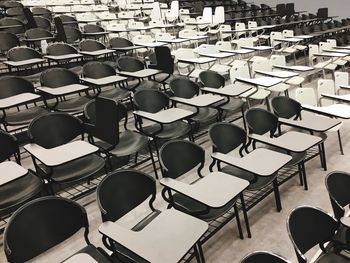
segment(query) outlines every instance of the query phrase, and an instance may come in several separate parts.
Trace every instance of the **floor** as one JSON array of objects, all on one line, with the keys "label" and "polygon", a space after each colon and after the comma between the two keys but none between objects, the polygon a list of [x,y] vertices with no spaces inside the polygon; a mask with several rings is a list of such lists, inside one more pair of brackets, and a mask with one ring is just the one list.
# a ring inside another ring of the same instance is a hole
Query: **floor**
[{"label": "floor", "polygon": [[[325,186],[324,180],[327,173],[335,170],[346,171],[350,171],[350,165],[347,158],[350,154],[350,123],[346,121],[341,129],[345,155],[340,155],[336,133],[330,133],[326,143],[326,150],[328,167],[328,171],[323,171],[320,166],[320,162],[319,158],[315,158],[306,163],[306,169],[309,185],[309,190],[305,191],[299,184],[298,177],[294,177],[286,183],[280,188],[282,204],[283,209],[279,214],[276,210],[273,194],[249,211],[249,217],[253,238],[248,238],[245,232],[245,240],[239,239],[235,221],[230,222],[204,245],[204,251],[206,262],[234,263],[238,262],[248,253],[255,250],[266,250],[273,251],[285,257],[293,262],[296,262],[295,254],[287,233],[286,222],[288,215],[292,209],[300,205],[311,205],[319,207],[331,213],[331,208],[328,195]],[[55,248],[42,255],[31,262],[60,262],[79,249],[84,244],[81,233],[78,233],[69,240]],[[101,237],[97,229],[102,220],[95,199],[95,192],[79,202],[86,204],[90,225],[90,241],[97,246],[102,246]],[[144,214],[146,206],[142,204],[135,212],[122,219],[120,223],[126,226],[130,226]],[[206,134],[198,142],[206,149],[207,159],[204,171],[208,172],[208,167],[210,163],[210,156],[211,148]],[[165,209],[165,204],[159,193],[161,189],[158,183],[158,193],[156,203],[156,208],[161,209]],[[6,262],[3,250],[2,244],[0,244],[0,262]],[[145,172],[153,173],[150,165],[142,168]],[[31,166],[31,161],[28,157],[23,163],[27,166]],[[309,254],[310,259],[317,249],[317,247]],[[315,85],[315,81],[313,81],[307,85]],[[194,177],[191,173],[187,178]]]}]

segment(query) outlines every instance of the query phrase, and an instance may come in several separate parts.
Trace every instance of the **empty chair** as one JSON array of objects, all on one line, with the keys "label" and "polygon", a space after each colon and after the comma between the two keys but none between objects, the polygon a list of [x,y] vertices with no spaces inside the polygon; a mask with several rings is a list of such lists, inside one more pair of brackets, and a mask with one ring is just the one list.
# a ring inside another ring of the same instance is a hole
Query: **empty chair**
[{"label": "empty chair", "polygon": [[1,37],[0,46],[0,53],[4,55],[6,55],[6,54],[11,48],[19,46],[20,44],[18,37],[14,34],[7,32],[0,32],[0,39]]},{"label": "empty chair", "polygon": [[66,41],[68,44],[77,45],[82,38],[82,34],[80,30],[74,27],[70,26],[64,26],[64,30],[66,37]]},{"label": "empty chair", "polygon": [[51,31],[52,28],[50,20],[49,20],[46,18],[39,16],[34,16],[35,23],[36,23],[38,28],[41,28],[48,31]]},{"label": "empty chair", "polygon": [[49,9],[42,7],[34,7],[31,9],[33,16],[37,16],[45,18],[49,20],[50,22],[52,19],[52,13]]},{"label": "empty chair", "polygon": [[256,251],[251,253],[250,253],[243,258],[240,262],[241,263],[289,263],[291,262],[278,255],[274,253],[266,251]]},{"label": "empty chair", "polygon": [[[23,61],[23,65],[21,62],[18,66],[16,65],[8,64],[9,69],[11,72],[12,67],[19,69],[25,69],[23,70],[29,69],[33,69],[35,66],[39,68],[42,64],[44,61],[41,54],[37,51],[31,48],[27,47],[21,47],[15,47],[8,51],[7,56],[8,61],[12,61],[19,62]],[[30,61],[27,64],[26,61]]]},{"label": "empty chair", "polygon": [[25,27],[23,22],[16,18],[6,17],[0,19],[0,26],[2,27],[2,31],[4,31],[15,34],[23,34],[25,30]]},{"label": "empty chair", "polygon": [[[76,254],[85,253],[98,263],[110,263],[109,257],[101,248],[97,248],[91,244],[88,238],[89,228],[87,213],[85,209],[77,203],[71,200],[59,197],[51,197],[43,197],[32,201],[24,205],[13,214],[6,227],[4,234],[4,248],[7,260],[10,262],[25,262],[43,253],[53,247],[61,243],[75,234],[80,230],[84,228],[84,239],[86,246],[79,250]],[[31,222],[31,226],[28,228],[28,222]],[[20,231],[17,229],[23,229]]]},{"label": "empty chair", "polygon": [[[116,50],[117,54],[123,53],[126,54],[130,53],[134,50],[132,48],[134,45],[131,41],[125,38],[119,37],[114,37],[109,40],[109,48]],[[123,50],[123,48],[127,48],[129,47],[130,49]],[[120,48],[122,49],[119,49]]]},{"label": "empty chair", "polygon": [[[42,46],[41,42],[42,40],[48,42],[54,41],[55,38],[54,37],[52,33],[44,29],[40,28],[31,28],[33,29],[28,29],[25,33],[26,40],[29,45],[35,48],[35,47],[39,47],[43,53],[47,53],[46,52]],[[39,39],[38,41],[34,41],[35,39]]]},{"label": "empty chair", "polygon": [[324,211],[318,208],[309,206],[301,206],[294,209],[289,215],[287,221],[287,225],[288,233],[294,247],[297,258],[299,263],[304,263],[308,262],[305,254],[316,245],[318,245],[322,248],[323,252],[315,262],[330,263],[335,263],[333,262],[342,263],[349,262],[349,259],[345,256],[332,252],[325,248],[325,243],[331,241],[335,234],[338,228],[338,223],[334,218]]},{"label": "empty chair", "polygon": [[102,38],[105,42],[107,34],[109,33],[107,32],[100,26],[92,24],[85,24],[83,28],[83,33],[85,36],[86,37],[91,37],[94,39],[98,39]]},{"label": "empty chair", "polygon": [[[53,60],[59,64],[64,64],[73,60],[78,60],[82,58],[82,55],[78,54],[78,50],[73,46],[66,43],[55,43],[51,44],[47,47],[46,52],[49,57],[47,58],[50,58],[50,56],[58,57],[63,56],[67,56],[63,59],[55,60]],[[49,59],[49,64],[51,60],[52,59]]]},{"label": "empty chair", "polygon": [[165,87],[165,82],[171,77],[174,71],[174,59],[169,48],[165,46],[158,46],[160,47],[155,47],[155,50],[156,64],[150,64],[149,67],[150,68],[161,70],[163,74],[164,73],[168,75],[165,78],[160,81]]}]

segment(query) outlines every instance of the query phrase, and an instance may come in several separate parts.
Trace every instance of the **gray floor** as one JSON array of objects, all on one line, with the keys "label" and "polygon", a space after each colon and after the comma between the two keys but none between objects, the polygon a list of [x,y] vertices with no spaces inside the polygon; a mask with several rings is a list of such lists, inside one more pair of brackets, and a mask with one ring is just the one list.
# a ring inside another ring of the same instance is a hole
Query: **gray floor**
[{"label": "gray floor", "polygon": [[[250,211],[249,216],[253,238],[241,240],[238,237],[235,221],[230,222],[208,242],[204,246],[205,257],[207,262],[239,262],[242,257],[248,253],[255,250],[270,250],[282,255],[293,262],[296,262],[296,258],[286,230],[286,219],[291,210],[297,206],[306,204],[320,207],[330,212],[332,211],[324,182],[325,175],[333,170],[349,171],[348,157],[350,154],[350,144],[349,139],[350,123],[345,122],[342,129],[342,133],[345,155],[340,155],[336,133],[330,133],[326,143],[328,171],[323,171],[320,166],[320,162],[319,158],[315,158],[306,164],[306,168],[309,185],[309,190],[305,192],[299,184],[298,177],[292,179],[283,185],[280,189],[283,209],[280,213],[276,212],[273,195],[271,195]],[[60,262],[79,249],[84,244],[81,233],[71,238],[71,239],[34,260],[31,262]],[[81,201],[84,203],[92,203],[86,206],[88,213],[90,225],[90,239],[92,243],[98,246],[102,246],[101,237],[97,230],[98,226],[101,222],[100,214],[95,201],[95,193]],[[121,220],[121,225],[130,226],[138,219],[140,215],[144,214],[145,206],[141,206],[132,214]],[[199,142],[207,151],[207,160],[205,170],[207,173],[210,162],[210,147],[206,134]],[[156,207],[160,209],[164,209],[165,205],[159,193],[161,189],[158,183],[158,194],[156,203]],[[1,243],[0,262],[6,262]],[[144,170],[151,173],[151,169],[148,165]],[[24,163],[30,165],[29,157]],[[314,81],[308,85],[316,85]],[[186,178],[191,178],[193,173]],[[311,254],[315,253],[315,249]]]}]

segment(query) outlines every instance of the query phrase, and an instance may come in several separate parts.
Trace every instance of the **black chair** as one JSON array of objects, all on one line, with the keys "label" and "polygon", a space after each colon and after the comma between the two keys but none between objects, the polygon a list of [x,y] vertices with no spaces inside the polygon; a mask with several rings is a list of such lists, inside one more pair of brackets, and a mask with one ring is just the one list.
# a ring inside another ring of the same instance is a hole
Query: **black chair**
[{"label": "black chair", "polygon": [[[268,134],[269,137],[277,137],[280,135],[278,127],[279,127],[278,118],[277,116],[266,110],[257,108],[252,108],[247,111],[245,115],[249,133],[254,133],[260,135]],[[286,153],[292,156],[292,160],[285,166],[291,166],[297,164],[299,173],[300,183],[302,186],[303,184],[306,191],[308,189],[304,161],[306,157],[307,152],[296,153],[287,151],[279,148],[267,146],[266,145],[263,147],[271,148],[275,151]],[[253,148],[256,148],[256,143],[257,142],[253,141]]]},{"label": "black chair", "polygon": [[[192,142],[183,140],[173,140],[165,143],[160,150],[160,161],[163,178],[169,178],[176,179],[196,168],[198,178],[191,182],[194,183],[203,177],[202,172],[205,161],[205,153],[204,149]],[[240,222],[238,208],[236,203],[238,199],[238,196],[221,208],[212,208],[189,197],[180,193],[173,193],[170,188],[164,187],[162,191],[163,199],[169,203],[168,207],[172,207],[178,210],[196,217],[205,221],[213,221],[227,213],[230,209],[234,208],[237,225],[239,232],[240,238],[243,239],[243,235]]]},{"label": "black chair", "polygon": [[[46,50],[47,54],[48,55],[53,56],[72,55],[76,55],[78,54],[78,50],[73,46],[66,43],[53,43],[49,45],[48,46]],[[56,61],[57,64],[62,64],[66,66],[66,64],[72,62],[72,60],[78,62],[82,59],[82,55],[81,57],[71,58],[66,59],[62,60]],[[49,64],[51,64],[51,60],[49,60]]]},{"label": "black chair", "polygon": [[13,34],[20,35],[24,33],[25,31],[25,27],[23,22],[16,18],[6,17],[0,19],[0,25],[2,28],[2,30]]},{"label": "black chair", "polygon": [[[65,113],[54,112],[38,117],[32,121],[28,129],[28,134],[30,141],[46,149],[50,149],[56,147],[66,144],[77,138],[84,139],[84,128],[83,123],[80,119]],[[98,176],[105,172],[105,160],[97,154],[93,153],[57,166],[49,167],[43,164],[32,155],[32,157],[37,173],[48,181],[48,185],[50,192],[54,193],[56,189],[53,188],[57,186],[63,187],[68,184],[76,183],[89,180],[95,176]]]},{"label": "black chair", "polygon": [[[127,127],[128,116],[126,106],[108,98],[99,97],[94,100],[89,102],[85,107],[84,114],[88,122],[86,125],[86,129],[89,135],[89,141],[99,147],[99,149],[107,155],[111,170],[113,170],[112,159],[111,157],[129,157],[135,154],[135,163],[137,163],[137,157],[139,152],[147,148],[148,148],[150,156],[156,177],[158,180],[158,176],[151,147],[151,142],[149,138],[137,132],[129,130]],[[119,123],[124,119],[124,131],[120,131]],[[94,138],[100,139],[96,142]]]},{"label": "black chair", "polygon": [[[244,119],[244,115],[245,103],[241,100],[243,99],[226,97],[225,101],[223,102],[219,102],[213,105],[214,106],[218,108],[222,111],[222,115],[221,117],[225,119],[225,117],[229,114],[234,114],[240,111],[242,112],[242,116]],[[221,75],[218,73],[214,71],[206,70],[207,71],[202,71],[199,75],[199,79],[201,84],[206,87],[215,88],[217,89],[225,86],[225,78]]]},{"label": "black chair", "polygon": [[29,29],[33,28],[37,28],[37,25],[35,20],[34,19],[33,12],[32,14],[31,10],[27,7],[23,9],[24,17],[25,15],[26,24],[26,28]]},{"label": "black chair", "polygon": [[[83,67],[83,74],[82,72],[83,77],[94,79],[98,79],[112,76],[116,76],[117,73],[113,67],[106,63],[102,62],[93,61],[93,62],[86,63]],[[98,91],[100,95],[101,96],[112,99],[116,101],[119,101],[127,99],[131,99],[130,94],[131,96],[131,92],[124,87],[123,82],[118,82],[119,88],[117,87],[117,83],[113,83],[114,87],[108,90],[101,91],[99,90],[103,87],[101,86],[97,86]],[[112,85],[109,82],[108,86]]]},{"label": "black chair", "polygon": [[[182,77],[178,77],[171,80],[169,84],[170,90],[174,96],[188,99],[199,95],[200,89],[198,85],[194,82],[187,78]],[[196,113],[191,119],[195,122],[199,124],[199,128],[216,121],[220,118],[218,110],[214,107],[200,107],[195,109]]]},{"label": "black chair", "polygon": [[37,25],[37,27],[51,32],[52,28],[51,22],[47,18],[39,16],[34,16],[34,19]]},{"label": "black chair", "polygon": [[[0,218],[9,214],[13,212],[20,206],[32,199],[39,197],[43,192],[43,181],[30,170],[28,170],[28,173],[24,176],[6,184],[0,186]],[[13,157],[14,157],[16,163],[20,165],[21,163],[20,157],[20,153],[17,140],[14,136],[1,130],[0,131],[0,142],[1,146],[0,151],[0,162],[6,161]],[[6,174],[1,175],[6,177]]]},{"label": "black chair", "polygon": [[69,44],[76,45],[80,44],[79,43],[82,39],[82,34],[80,30],[70,25],[68,27],[68,25],[63,27],[66,37],[66,42]]},{"label": "black chair", "polygon": [[[192,131],[190,123],[186,123],[182,120],[167,124],[156,123],[145,126],[141,117],[135,115],[135,125],[138,130],[142,133],[155,139],[154,141],[158,154],[157,140],[166,140],[184,137],[189,136],[190,140],[193,140],[192,135]],[[139,110],[151,113],[155,113],[165,109],[169,109],[169,97],[164,93],[160,91],[151,89],[143,89],[138,91],[134,95],[133,102],[136,109]]]},{"label": "black chair", "polygon": [[241,263],[290,263],[289,261],[278,255],[274,253],[266,251],[257,251],[250,253],[243,258],[240,262]]},{"label": "black chair", "polygon": [[50,21],[52,21],[52,13],[49,9],[42,7],[33,7],[32,10],[33,16],[38,16],[48,19]]},{"label": "black chair", "polygon": [[149,67],[150,68],[161,70],[163,74],[164,73],[168,75],[167,76],[159,82],[163,83],[164,87],[165,87],[166,82],[172,75],[174,71],[174,58],[171,54],[169,47],[165,46],[158,46],[160,47],[155,47],[155,53],[156,63],[154,64],[150,64]]},{"label": "black chair", "polygon": [[5,9],[20,7],[22,8],[24,7],[23,4],[17,1],[13,1],[11,0],[9,1],[4,1],[3,4],[2,4]]},{"label": "black chair", "polygon": [[[43,87],[56,88],[69,85],[76,84],[80,84],[80,79],[78,75],[71,71],[67,69],[61,68],[52,68],[42,72],[40,78],[40,82]],[[76,96],[72,98],[66,98],[63,96],[56,96],[55,98],[56,102],[53,105],[47,100],[53,98],[45,93],[43,93],[44,102],[47,108],[65,112],[73,113],[74,114],[83,112],[84,107],[86,103],[90,100],[89,95],[87,91],[84,92],[85,96]]]},{"label": "black chair", "polygon": [[84,34],[86,38],[91,37],[96,40],[102,38],[104,42],[105,40],[106,42],[106,36],[109,34],[101,26],[92,24],[85,24],[83,28],[83,34]]},{"label": "black chair", "polygon": [[7,32],[0,32],[0,40],[1,38],[0,45],[0,53],[6,55],[7,53],[11,48],[20,46],[20,42],[17,36],[14,34]]},{"label": "black chair", "polygon": [[20,46],[21,47],[15,47],[9,50],[7,54],[7,60],[16,62],[29,60],[33,59],[37,59],[38,62],[32,63],[32,62],[28,64],[16,66],[12,65],[7,65],[11,73],[13,67],[17,69],[17,71],[24,70],[26,74],[30,73],[34,74],[34,69],[36,65],[37,70],[41,71],[40,70],[43,65],[42,55],[36,50],[28,47],[24,47]]},{"label": "black chair", "polygon": [[[90,39],[84,39],[86,40],[82,40],[79,44],[79,47],[81,51],[90,52],[103,50],[107,50],[106,46],[102,43],[96,40]],[[113,59],[114,55],[114,52],[109,52],[99,55],[91,55],[92,59],[95,60],[100,57],[102,56],[105,59],[112,57]]]},{"label": "black chair", "polygon": [[[7,131],[11,130],[11,132],[22,129],[28,126],[29,124],[35,117],[43,115],[47,113],[47,110],[42,107],[36,105],[36,100],[32,101],[29,101],[2,111],[1,118],[1,122],[3,125],[5,130]],[[4,99],[8,98],[22,94],[28,93],[35,94],[35,90],[33,84],[29,81],[20,77],[14,76],[5,76],[0,78],[0,99]]]},{"label": "black chair", "polygon": [[34,28],[26,30],[25,35],[27,43],[28,46],[40,48],[41,46],[41,41],[28,41],[29,38],[29,40],[34,39],[44,39],[48,42],[54,41],[54,37],[52,33],[44,29],[40,28]]},{"label": "black chair", "polygon": [[285,15],[288,17],[290,17],[294,15],[295,14],[295,10],[294,3],[288,3],[284,6],[286,7],[286,11]]},{"label": "black chair", "polygon": [[86,253],[100,263],[112,263],[107,254],[101,248],[97,248],[91,244],[88,238],[89,230],[89,224],[86,210],[79,204],[71,200],[58,197],[44,197],[32,201],[26,204],[13,214],[6,227],[4,234],[4,249],[8,262],[25,262],[39,255],[53,247],[61,243],[76,233],[83,228],[84,230],[84,239],[87,245],[76,253]]},{"label": "black chair", "polygon": [[281,17],[284,17],[285,16],[287,11],[286,10],[286,4],[277,4],[276,6],[276,10],[277,14]]},{"label": "black chair", "polygon": [[[162,212],[155,209],[153,205],[156,197],[156,182],[151,176],[139,171],[128,169],[123,170],[114,171],[106,176],[99,184],[97,188],[97,201],[101,214],[103,222],[110,221],[115,222],[134,209],[148,199],[149,210],[145,216],[140,218],[139,222],[131,229],[134,231],[140,231],[154,219],[158,215]],[[107,248],[115,253],[115,257],[120,258],[122,262],[130,262],[130,259],[135,259],[131,262],[146,262],[132,252],[118,244],[106,238],[103,238],[104,244]]]},{"label": "black chair", "polygon": [[[338,228],[339,224],[334,218],[322,210],[321,209],[309,206],[301,206],[294,209],[290,214],[287,220],[287,225],[288,233],[294,247],[299,263],[306,263],[308,261],[305,255],[310,249],[318,244],[324,253],[314,262],[331,263],[342,263],[349,262],[348,258],[334,252],[330,251],[330,247],[332,247],[332,240]],[[324,245],[329,242],[326,249]]]},{"label": "black chair", "polygon": [[26,18],[23,11],[24,10],[23,7],[11,7],[6,10],[6,15],[9,17],[17,18],[18,19],[24,23],[25,24],[27,23]]},{"label": "black chair", "polygon": [[[139,59],[134,57],[128,56],[120,56],[116,61],[116,66],[119,71],[135,72],[141,70],[145,69],[146,67],[145,63]],[[143,80],[139,79],[138,78],[138,82],[135,84],[130,84],[128,83],[127,89],[134,91],[139,88]]]},{"label": "black chair", "polygon": [[[109,41],[109,47],[112,49],[125,48],[130,47],[134,47],[134,44],[129,40],[125,38],[117,37],[113,38],[112,37]],[[132,53],[133,50],[132,49],[130,50],[120,51],[122,50],[117,51],[117,54],[127,54]]]}]

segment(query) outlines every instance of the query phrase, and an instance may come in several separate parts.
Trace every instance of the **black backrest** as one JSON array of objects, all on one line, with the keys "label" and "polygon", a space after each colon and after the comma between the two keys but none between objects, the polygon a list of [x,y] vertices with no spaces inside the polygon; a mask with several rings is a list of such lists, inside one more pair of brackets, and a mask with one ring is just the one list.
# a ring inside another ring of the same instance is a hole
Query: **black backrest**
[{"label": "black backrest", "polygon": [[51,31],[51,23],[47,18],[39,16],[34,16],[34,19],[36,23],[38,28],[40,28],[44,29],[48,31]]},{"label": "black backrest", "polygon": [[76,28],[71,25],[67,26],[64,26],[64,31],[67,38],[67,43],[73,43],[82,39],[82,34],[79,29]]},{"label": "black backrest", "polygon": [[119,122],[120,118],[119,115],[124,115],[123,109],[123,105],[119,106],[117,102],[111,99],[100,97],[98,97],[94,100],[89,102],[85,107],[84,111],[85,115],[90,122],[94,127],[93,136],[114,146],[118,144],[119,140]]},{"label": "black backrest", "polygon": [[76,54],[79,52],[74,47],[68,44],[64,43],[52,43],[54,44],[50,44],[47,48],[47,54],[57,56],[71,54]]},{"label": "black backrest", "polygon": [[276,6],[276,10],[277,14],[278,14],[283,17],[284,16],[286,15],[286,4],[277,4]]},{"label": "black backrest", "polygon": [[169,82],[170,89],[174,94],[175,96],[183,98],[191,98],[199,94],[200,89],[198,85],[190,79],[182,77],[177,77],[173,79]]},{"label": "black backrest", "polygon": [[29,29],[25,32],[25,36],[30,39],[41,38],[47,37],[51,37],[53,36],[52,33],[44,29],[40,28],[31,28],[33,29]]},{"label": "black backrest", "polygon": [[111,66],[105,63],[101,62],[94,61],[92,62],[86,63],[83,67],[83,75],[86,77],[96,79],[111,76],[116,75],[116,73],[115,69]]},{"label": "black backrest", "polygon": [[163,177],[177,178],[199,165],[198,170],[198,174],[201,175],[200,172],[204,165],[205,157],[205,151],[198,145],[192,142],[183,140],[173,140],[167,142],[161,147],[159,155],[162,171]]},{"label": "black backrest", "polygon": [[34,119],[30,124],[28,128],[28,135],[31,141],[45,148],[53,148],[65,144],[82,135],[83,133],[82,121],[76,117],[65,113],[56,112],[52,112],[45,115],[40,116]]},{"label": "black backrest", "polygon": [[292,16],[295,12],[295,10],[294,3],[287,3],[286,6],[286,15],[288,16]]},{"label": "black backrest", "polygon": [[63,22],[61,18],[59,17],[55,17],[54,20],[55,27],[57,32],[57,41],[67,42],[67,38],[64,28]]},{"label": "black backrest", "polygon": [[139,171],[124,169],[126,170],[121,170],[110,173],[101,181],[97,188],[97,200],[102,216],[102,221],[115,221],[119,219],[142,203],[151,196],[150,205],[153,210],[152,204],[156,195],[156,182],[152,177]]},{"label": "black backrest", "polygon": [[339,220],[340,218],[344,216],[345,211],[344,207],[350,204],[350,193],[349,189],[350,185],[350,174],[345,172],[335,171],[328,174],[325,180],[327,189],[330,197],[331,203],[335,217]]},{"label": "black backrest", "polygon": [[26,27],[29,28],[37,28],[37,25],[35,21],[32,13],[30,9],[28,8],[24,8],[23,10],[25,17],[27,21]]},{"label": "black backrest", "polygon": [[97,25],[91,24],[86,24],[88,25],[84,25],[83,30],[86,33],[93,33],[104,32],[105,30],[101,27]]},{"label": "black backrest", "polygon": [[283,258],[282,257],[270,252],[264,251],[257,251],[249,254],[245,257],[244,257],[240,263],[288,263],[288,261]]},{"label": "black backrest", "polygon": [[159,111],[168,107],[169,105],[169,97],[161,91],[148,89],[143,89],[136,92],[135,92],[133,100],[134,104],[138,110],[147,111],[145,112],[155,113]]},{"label": "black backrest", "polygon": [[85,237],[87,237],[88,231],[88,219],[85,209],[77,203],[71,200],[53,196],[49,197],[38,198],[24,205],[12,215],[6,227],[4,234],[4,247],[7,258],[9,262],[23,262],[29,260],[62,242],[70,237],[82,228],[85,228]]},{"label": "black backrest", "polygon": [[38,16],[43,17],[51,21],[52,19],[52,13],[49,9],[42,7],[33,7],[32,10],[32,12],[34,16]]},{"label": "black backrest", "polygon": [[211,125],[208,132],[210,140],[213,146],[213,152],[228,153],[240,146],[242,150],[246,143],[247,138],[245,130],[236,125],[229,123],[224,122],[215,123],[215,124]]},{"label": "black backrest", "polygon": [[294,209],[290,214],[287,220],[287,224],[288,232],[290,238],[295,248],[299,262],[306,262],[304,255],[310,249],[319,244],[323,245],[325,243],[331,240],[335,233],[338,227],[337,221],[328,214],[321,209],[309,206],[301,206]]},{"label": "black backrest", "polygon": [[19,157],[19,148],[18,146],[16,137],[2,130],[0,130],[0,146],[1,144],[0,151],[0,162],[2,162],[6,160],[15,154],[16,160],[18,162],[20,161],[16,159]]},{"label": "black backrest", "polygon": [[207,70],[205,71],[200,72],[199,77],[200,82],[206,87],[217,88],[219,88],[225,86],[225,78],[221,75],[218,73],[214,71]]},{"label": "black backrest", "polygon": [[319,8],[317,12],[317,16],[318,18],[322,18],[327,19],[328,17],[328,8]]},{"label": "black backrest", "polygon": [[72,71],[69,70],[64,68],[50,68],[52,69],[48,69],[41,74],[40,79],[41,85],[46,87],[55,88],[64,86],[72,84],[79,84],[80,82],[79,76]]},{"label": "black backrest", "polygon": [[110,47],[116,47],[114,48],[119,47],[124,47],[133,46],[133,43],[129,40],[124,38],[116,37],[115,38],[111,38],[109,42],[110,43]]},{"label": "black backrest", "polygon": [[20,44],[20,42],[17,36],[14,34],[7,32],[0,32],[0,40],[1,38],[0,45],[0,53],[5,53],[9,50],[14,47],[18,47]]},{"label": "black backrest", "polygon": [[164,46],[157,46],[159,47],[155,47],[155,54],[157,62],[157,68],[161,70],[165,73],[172,74],[174,70],[174,59],[169,48],[170,47]]},{"label": "black backrest", "polygon": [[141,70],[145,68],[145,67],[144,63],[140,60],[134,57],[127,56],[123,56],[119,58],[118,58],[116,62],[118,69],[121,71],[135,72]]},{"label": "black backrest", "polygon": [[278,125],[278,120],[277,116],[276,116],[270,112],[264,109],[254,108],[250,108],[246,113],[246,120],[249,130],[250,133],[254,133],[257,134],[262,135],[268,132],[270,132],[270,136],[274,135],[277,129]]},{"label": "black backrest", "polygon": [[288,97],[284,96],[277,96],[272,99],[271,104],[273,109],[274,115],[275,113],[278,117],[290,119],[289,118],[297,119],[299,116],[300,118],[301,110],[301,104],[297,101]]},{"label": "black backrest", "polygon": [[80,49],[83,51],[88,51],[88,52],[100,50],[106,49],[105,45],[98,41],[90,39],[88,39],[81,41],[79,44]]},{"label": "black backrest", "polygon": [[3,5],[6,9],[10,8],[21,7],[23,8],[23,4],[17,1],[5,1],[3,4]]},{"label": "black backrest", "polygon": [[2,99],[17,95],[23,93],[35,93],[33,84],[29,81],[23,78],[15,76],[5,76],[0,78],[0,99]]},{"label": "black backrest", "polygon": [[7,56],[8,60],[13,61],[19,61],[37,58],[42,58],[41,54],[37,51],[31,48],[27,47],[15,47],[8,51]]},{"label": "black backrest", "polygon": [[20,20],[16,18],[9,17],[5,17],[5,18],[0,19],[0,26],[19,26],[17,27],[7,28],[6,31],[14,34],[20,34],[24,32],[24,23]]}]

